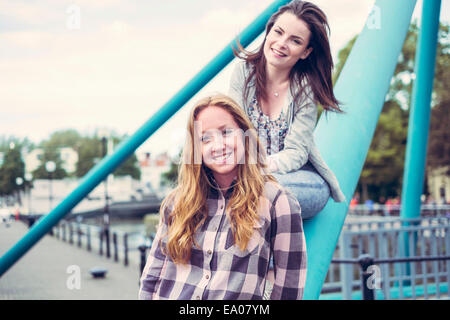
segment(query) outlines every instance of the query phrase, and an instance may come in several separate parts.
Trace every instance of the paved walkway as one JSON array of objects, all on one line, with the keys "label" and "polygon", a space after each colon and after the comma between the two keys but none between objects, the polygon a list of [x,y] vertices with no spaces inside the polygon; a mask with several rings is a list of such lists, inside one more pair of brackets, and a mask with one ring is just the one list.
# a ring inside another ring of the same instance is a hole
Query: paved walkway
[{"label": "paved walkway", "polygon": [[[0,300],[13,299],[29,299],[33,300],[50,299],[99,299],[105,300],[127,299],[137,299],[139,287],[139,266],[131,261],[127,267],[120,262],[114,262],[113,260],[70,244],[46,235],[37,243],[0,278]],[[28,231],[28,227],[21,222],[12,222],[9,228],[0,223],[0,257],[8,250]],[[107,268],[108,272],[105,278],[93,278],[89,272],[90,269],[97,266]],[[78,269],[80,277],[76,278]],[[80,285],[78,290],[76,284]]]}]

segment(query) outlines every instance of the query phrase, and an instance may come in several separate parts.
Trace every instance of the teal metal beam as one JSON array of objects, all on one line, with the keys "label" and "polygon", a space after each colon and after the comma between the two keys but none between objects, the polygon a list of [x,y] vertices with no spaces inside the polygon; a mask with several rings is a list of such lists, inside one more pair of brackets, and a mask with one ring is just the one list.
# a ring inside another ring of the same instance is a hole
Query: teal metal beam
[{"label": "teal metal beam", "polygon": [[[431,1],[423,1],[421,23],[418,43],[416,49],[415,80],[413,86],[412,99],[409,117],[408,128],[408,136],[406,150],[401,202],[401,209],[400,216],[405,219],[410,218],[416,218],[420,217],[421,202],[425,174],[426,156],[429,128],[431,108],[431,99],[434,77],[439,26],[441,0],[435,0]],[[402,254],[407,257],[411,254],[410,249],[410,244],[413,251],[415,251],[417,240],[417,233],[413,233],[413,243],[409,244],[409,240],[408,233],[403,233],[403,245],[399,243],[399,248],[403,248]],[[403,266],[405,274],[410,274],[410,264],[408,263]],[[397,266],[396,271],[398,275],[402,274],[402,270],[401,266]]]},{"label": "teal metal beam", "polygon": [[422,16],[418,44],[416,51],[416,57],[415,72],[416,78],[413,85],[412,102],[409,115],[408,134],[405,159],[405,165],[402,190],[401,209],[401,218],[415,218],[420,216],[421,197],[423,190],[425,171],[427,145],[430,119],[431,107],[430,107],[435,69],[436,53],[438,37],[441,0],[434,0],[432,1],[423,1]]},{"label": "teal metal beam", "polygon": [[[143,143],[195,95],[200,90],[224,68],[234,58],[232,47],[237,41],[233,40],[192,79],[145,123],[128,139],[119,145],[113,154],[104,159],[86,174],[77,188],[73,191],[57,206],[48,214],[35,223],[28,233],[0,258],[0,277],[16,262],[71,210],[84,198],[116,168],[123,162]],[[277,0],[265,9],[238,37],[243,46],[247,46],[264,31],[266,23],[272,14],[277,11],[279,7],[289,2],[289,0]]]},{"label": "teal metal beam", "polygon": [[347,198],[346,203],[336,203],[330,200],[322,211],[314,218],[304,222],[308,256],[308,268],[304,299],[318,299],[345,219],[349,204],[356,187],[385,99],[408,29],[416,0],[377,0],[366,24],[357,39],[335,86],[336,97],[343,103],[344,114],[329,113],[326,117],[321,116],[315,131],[315,138],[319,149],[326,162],[336,175],[340,183],[343,192]]}]

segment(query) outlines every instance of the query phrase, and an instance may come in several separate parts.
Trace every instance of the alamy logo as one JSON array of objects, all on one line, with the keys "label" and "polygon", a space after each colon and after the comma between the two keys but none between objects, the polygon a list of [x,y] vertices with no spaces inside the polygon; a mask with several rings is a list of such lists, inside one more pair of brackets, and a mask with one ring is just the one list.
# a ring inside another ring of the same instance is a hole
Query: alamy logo
[{"label": "alamy logo", "polygon": [[66,12],[68,16],[66,20],[66,27],[70,30],[79,30],[81,27],[81,11],[80,7],[74,4],[73,4],[68,7],[67,6]]},{"label": "alamy logo", "polygon": [[66,270],[66,273],[70,276],[67,278],[66,285],[69,290],[75,290],[73,289],[80,290],[81,288],[81,268],[77,265],[69,265]]},{"label": "alamy logo", "polygon": [[373,30],[373,29],[377,30],[381,29],[381,8],[375,5],[370,12],[366,23],[368,29]]},{"label": "alamy logo", "polygon": [[372,290],[375,289],[381,289],[381,271],[379,266],[375,265],[370,265],[367,269],[367,273],[373,274],[371,276],[367,278],[367,280],[366,284],[368,288]]}]

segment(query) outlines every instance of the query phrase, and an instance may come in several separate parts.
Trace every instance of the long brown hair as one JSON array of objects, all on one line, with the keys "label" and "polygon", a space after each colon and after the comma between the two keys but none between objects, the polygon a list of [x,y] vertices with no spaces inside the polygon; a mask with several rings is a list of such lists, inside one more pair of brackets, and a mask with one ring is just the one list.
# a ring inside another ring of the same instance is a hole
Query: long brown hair
[{"label": "long brown hair", "polygon": [[313,95],[312,99],[323,106],[324,110],[342,112],[339,106],[339,102],[334,95],[332,84],[332,70],[334,66],[330,48],[328,34],[330,30],[325,13],[315,5],[306,1],[295,0],[283,6],[275,13],[270,18],[266,26],[266,36],[260,48],[255,52],[246,51],[238,41],[237,44],[238,49],[233,48],[234,54],[238,57],[243,59],[252,67],[245,84],[244,95],[244,101],[247,101],[248,95],[248,86],[250,81],[254,78],[256,89],[256,94],[258,99],[266,99],[267,95],[265,90],[266,82],[266,61],[263,50],[266,38],[279,16],[286,12],[290,12],[308,25],[311,35],[308,48],[314,48],[307,58],[303,60],[301,59],[293,66],[289,75],[290,81],[290,89],[293,94],[295,103],[298,103],[302,94],[306,93],[306,87],[310,86]]},{"label": "long brown hair", "polygon": [[[191,249],[196,244],[194,238],[195,233],[205,220],[208,214],[207,197],[212,185],[208,173],[209,168],[195,160],[196,152],[202,152],[194,148],[202,148],[195,141],[197,133],[194,127],[194,122],[201,111],[211,106],[219,107],[230,113],[237,124],[245,133],[245,156],[244,163],[239,162],[237,180],[227,207],[227,214],[230,221],[235,242],[241,250],[245,249],[253,233],[253,227],[258,217],[259,200],[264,190],[264,185],[267,180],[275,181],[273,177],[266,174],[266,170],[264,149],[260,143],[255,130],[243,111],[234,100],[224,95],[214,95],[203,99],[196,103],[190,114],[187,129],[188,133],[183,152],[178,178],[178,184],[175,190],[166,198],[161,206],[162,209],[169,203],[174,203],[173,209],[168,218],[168,238],[166,251],[175,263],[187,263],[190,257]],[[257,161],[251,161],[251,148],[258,148]]]}]

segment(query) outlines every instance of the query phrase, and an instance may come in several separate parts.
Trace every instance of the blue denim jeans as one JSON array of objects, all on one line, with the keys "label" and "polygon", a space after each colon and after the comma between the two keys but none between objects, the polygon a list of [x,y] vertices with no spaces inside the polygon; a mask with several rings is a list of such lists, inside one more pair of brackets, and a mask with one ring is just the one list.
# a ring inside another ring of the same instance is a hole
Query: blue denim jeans
[{"label": "blue denim jeans", "polygon": [[309,219],[315,216],[319,212],[321,211],[328,201],[330,194],[330,189],[328,184],[312,166],[312,165],[308,163],[297,171],[290,172],[285,174],[271,173],[277,179],[279,183],[294,195],[299,201],[301,208],[301,214],[303,219]]}]

